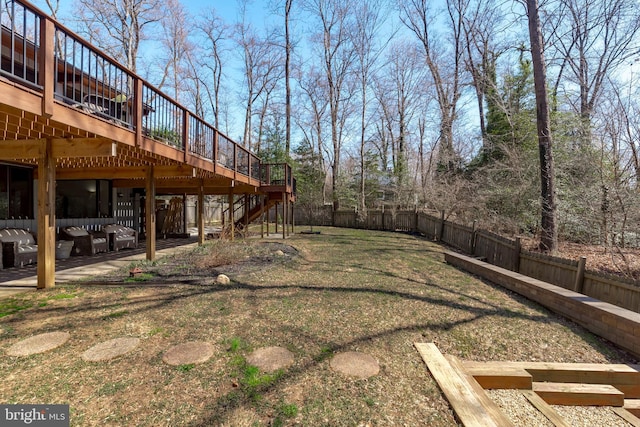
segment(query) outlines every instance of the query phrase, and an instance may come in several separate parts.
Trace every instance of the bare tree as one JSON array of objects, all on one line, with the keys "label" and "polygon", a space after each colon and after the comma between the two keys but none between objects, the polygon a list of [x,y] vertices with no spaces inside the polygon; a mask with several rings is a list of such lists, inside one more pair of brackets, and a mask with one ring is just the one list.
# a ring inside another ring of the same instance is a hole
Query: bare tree
[{"label": "bare tree", "polygon": [[[298,78],[299,84],[304,96],[308,102],[301,102],[307,114],[297,114],[298,125],[304,135],[304,139],[309,143],[314,156],[320,163],[319,167],[326,175],[327,171],[324,154],[326,151],[324,139],[324,124],[326,115],[328,108],[328,100],[326,83],[322,76],[321,72],[314,67],[310,67],[307,71]],[[326,183],[322,182],[322,204],[324,205],[327,199]],[[302,119],[305,115],[309,118],[306,120]]]},{"label": "bare tree", "polygon": [[279,79],[279,73],[282,68],[282,53],[276,50],[276,45],[270,41],[275,39],[272,34],[268,34],[264,37],[260,36],[250,23],[246,22],[246,15],[245,10],[247,6],[246,0],[243,4],[242,20],[236,26],[236,42],[242,51],[244,74],[244,82],[246,91],[245,106],[245,122],[243,138],[243,146],[252,149],[252,127],[253,105],[269,86]]},{"label": "bare tree", "polygon": [[129,69],[135,72],[137,68],[138,54],[141,41],[145,39],[150,28],[161,20],[166,9],[160,0],[76,0],[78,5],[78,12],[80,19],[84,24],[89,37],[103,49],[120,61]]},{"label": "bare tree", "polygon": [[409,167],[409,146],[410,128],[416,109],[421,104],[421,100],[427,99],[426,92],[428,85],[423,65],[423,57],[415,44],[405,41],[398,41],[392,45],[387,57],[385,69],[377,74],[374,92],[379,106],[381,124],[385,127],[385,131],[379,134],[379,139],[388,138],[387,147],[391,149],[391,162],[395,187],[398,197],[402,194],[407,186],[410,174]]},{"label": "bare tree", "polygon": [[509,43],[505,39],[504,29],[500,27],[504,20],[501,8],[495,4],[495,0],[476,0],[468,14],[462,19],[465,42],[465,65],[471,76],[477,101],[480,130],[483,141],[483,148],[486,152],[491,150],[491,142],[487,136],[486,112],[491,110],[491,106],[500,103],[499,97],[497,93],[497,60],[506,49],[501,43]]},{"label": "bare tree", "polygon": [[553,89],[556,98],[564,74],[569,74],[569,87],[575,85],[578,90],[578,111],[582,120],[582,135],[584,144],[590,142],[591,117],[595,106],[602,93],[604,83],[619,66],[626,63],[632,55],[637,55],[640,42],[638,35],[640,28],[640,10],[636,1],[624,0],[561,0],[556,19],[552,22],[555,27],[548,47],[557,49],[560,60],[558,76]]},{"label": "bare tree", "polygon": [[288,157],[290,153],[291,143],[291,85],[290,81],[291,73],[291,65],[292,47],[290,29],[290,19],[293,0],[285,0],[285,16],[284,20],[285,28],[285,101],[286,131],[285,153]]},{"label": "bare tree", "polygon": [[321,47],[319,54],[322,58],[326,81],[331,127],[332,155],[331,165],[332,173],[332,194],[334,211],[340,207],[339,195],[340,164],[343,140],[343,133],[346,115],[344,110],[350,94],[346,89],[347,81],[353,71],[354,51],[351,37],[353,25],[352,2],[341,0],[309,0],[307,7],[319,20],[321,29],[319,33],[314,35],[314,39]]},{"label": "bare tree", "polygon": [[[219,129],[220,123],[220,110],[221,94],[225,48],[224,45],[225,41],[228,37],[229,28],[220,17],[216,13],[212,8],[203,14],[201,19],[197,22],[197,27],[204,35],[204,43],[201,47],[201,59],[197,62],[200,68],[197,74],[199,81],[203,86],[214,118],[214,126]],[[207,73],[203,72],[205,69]]]},{"label": "bare tree", "polygon": [[557,250],[558,242],[554,169],[552,150],[552,140],[547,89],[546,68],[543,50],[543,41],[537,0],[526,0],[526,8],[528,20],[534,76],[534,82],[536,98],[537,123],[540,160],[541,197],[541,230],[540,249],[546,252],[553,252]]},{"label": "bare tree", "polygon": [[360,177],[359,199],[360,203],[360,214],[365,216],[366,208],[366,181],[365,177],[366,165],[367,118],[369,82],[371,74],[384,45],[379,42],[381,36],[380,31],[384,22],[382,2],[378,0],[368,0],[356,5],[356,13],[360,18],[356,20],[355,31],[353,37],[355,54],[357,58],[356,66],[360,85]]},{"label": "bare tree", "polygon": [[435,13],[431,8],[432,2],[428,0],[408,0],[400,2],[401,20],[416,36],[421,43],[424,50],[427,65],[432,77],[440,112],[440,148],[439,161],[442,168],[447,171],[453,170],[456,163],[456,154],[454,148],[454,124],[458,114],[458,105],[461,95],[461,80],[463,69],[463,31],[462,23],[468,0],[455,0],[447,1],[445,14],[446,28],[449,32],[446,37],[437,37],[435,33]]},{"label": "bare tree", "polygon": [[189,68],[183,68],[183,63],[189,54],[194,48],[192,44],[189,40],[189,27],[187,23],[190,19],[189,15],[179,0],[166,0],[166,5],[172,12],[162,19],[163,31],[161,43],[164,48],[163,53],[167,55],[164,59],[165,65],[163,76],[161,81],[158,86],[161,90],[166,86],[173,88],[173,96],[175,100],[180,101],[182,89],[181,86],[182,77],[187,74]]}]

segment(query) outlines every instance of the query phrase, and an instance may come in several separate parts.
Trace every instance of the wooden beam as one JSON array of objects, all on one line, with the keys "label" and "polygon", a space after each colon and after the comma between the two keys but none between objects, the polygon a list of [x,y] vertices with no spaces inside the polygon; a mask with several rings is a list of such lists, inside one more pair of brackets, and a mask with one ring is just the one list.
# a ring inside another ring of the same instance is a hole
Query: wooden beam
[{"label": "wooden beam", "polygon": [[486,394],[477,382],[469,375],[456,369],[440,352],[433,343],[414,343],[416,348],[458,417],[464,426],[469,427],[509,426],[513,425],[501,412],[497,406]]},{"label": "wooden beam", "polygon": [[155,191],[154,166],[150,166],[145,169],[147,174],[145,182],[146,193],[145,196],[145,227],[146,249],[146,259],[150,261],[154,261],[156,256],[156,230],[155,197],[156,189]]},{"label": "wooden beam", "polygon": [[[73,168],[57,169],[57,175],[58,179],[120,179],[124,180],[141,179],[146,179],[147,173],[143,167],[133,166],[135,167],[98,167],[86,169],[82,168]],[[187,165],[174,165],[170,166],[164,165],[154,166],[154,178],[191,177],[195,176],[195,169]],[[138,185],[142,184],[141,181]]]},{"label": "wooden beam", "polygon": [[531,390],[527,390],[522,392],[529,402],[540,412],[556,427],[570,427],[572,426],[563,419],[557,411],[556,411],[539,396]]},{"label": "wooden beam", "polygon": [[54,108],[54,89],[55,81],[50,77],[54,73],[55,63],[54,53],[55,51],[55,23],[48,17],[42,17],[40,24],[40,39],[41,47],[38,52],[41,68],[39,71],[39,83],[42,87],[42,115],[45,117],[52,117]]},{"label": "wooden beam", "polygon": [[530,390],[532,386],[532,375],[523,368],[502,366],[500,367],[493,365],[475,365],[471,368],[465,364],[466,371],[473,376],[478,383],[485,389],[521,389]]},{"label": "wooden beam", "polygon": [[[202,182],[201,183],[198,190],[198,210],[197,214],[198,234],[198,243],[201,247],[204,243],[205,239],[204,227],[205,229],[204,214],[204,186]],[[186,222],[186,216],[185,219]]]},{"label": "wooden beam", "polygon": [[613,412],[626,421],[631,425],[634,427],[640,427],[640,418],[639,418],[630,412],[623,408],[612,408]]},{"label": "wooden beam", "polygon": [[230,235],[230,240],[233,241],[235,240],[235,234],[234,211],[234,198],[233,187],[229,187],[228,196],[228,202],[229,210],[228,214]]},{"label": "wooden beam", "polygon": [[37,215],[38,234],[37,243],[37,288],[41,289],[54,287],[55,283],[55,205],[55,162],[52,155],[52,146],[51,141],[45,141],[45,143],[40,145],[40,152],[38,158],[38,165],[39,177],[37,187],[38,194]]},{"label": "wooden beam", "polygon": [[610,385],[603,384],[563,383],[541,382],[534,382],[532,386],[533,391],[549,404],[556,405],[595,406],[611,406],[622,407],[624,404],[624,393]]},{"label": "wooden beam", "polygon": [[489,361],[485,362],[465,361],[464,364],[466,369],[473,373],[476,369],[492,369],[496,370],[507,369],[524,369],[530,373],[534,382],[555,382],[601,384],[608,384],[614,386],[624,393],[626,398],[640,398],[640,365],[624,364],[569,363],[539,362],[517,362]]},{"label": "wooden beam", "polygon": [[[116,143],[109,139],[105,138],[52,138],[50,141],[50,150],[52,158],[69,158],[92,157],[116,157]],[[12,160],[30,158],[37,158],[40,154],[41,147],[47,143],[47,139],[26,139],[22,140],[9,140],[3,141],[0,145],[0,160]]]}]

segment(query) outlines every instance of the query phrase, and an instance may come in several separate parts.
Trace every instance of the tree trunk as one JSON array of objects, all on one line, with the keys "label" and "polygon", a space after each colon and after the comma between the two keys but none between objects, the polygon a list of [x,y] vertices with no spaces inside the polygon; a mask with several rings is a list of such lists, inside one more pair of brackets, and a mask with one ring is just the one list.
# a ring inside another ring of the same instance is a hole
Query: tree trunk
[{"label": "tree trunk", "polygon": [[539,147],[541,187],[541,227],[542,231],[539,248],[545,252],[554,252],[557,248],[558,243],[556,213],[556,204],[554,178],[554,168],[552,152],[552,140],[550,128],[550,120],[548,98],[546,83],[546,69],[544,61],[544,57],[537,0],[526,0],[528,16],[536,100],[537,124]]}]

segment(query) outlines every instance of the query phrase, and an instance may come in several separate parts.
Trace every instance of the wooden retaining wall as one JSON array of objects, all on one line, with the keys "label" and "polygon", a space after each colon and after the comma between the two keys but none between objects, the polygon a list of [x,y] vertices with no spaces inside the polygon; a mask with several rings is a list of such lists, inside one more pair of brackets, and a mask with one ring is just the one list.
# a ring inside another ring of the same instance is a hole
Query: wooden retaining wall
[{"label": "wooden retaining wall", "polygon": [[445,256],[445,261],[469,272],[478,275],[504,287],[520,294],[574,321],[597,335],[610,341],[640,358],[640,314],[619,307],[613,304],[603,302],[597,299],[586,297],[582,294],[536,279],[457,253],[446,251]]}]

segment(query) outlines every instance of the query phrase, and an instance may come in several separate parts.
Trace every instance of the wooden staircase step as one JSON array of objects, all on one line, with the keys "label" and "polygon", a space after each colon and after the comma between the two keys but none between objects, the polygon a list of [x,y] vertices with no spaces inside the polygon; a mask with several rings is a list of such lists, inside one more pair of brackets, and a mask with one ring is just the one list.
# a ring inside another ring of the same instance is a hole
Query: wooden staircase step
[{"label": "wooden staircase step", "polygon": [[445,358],[433,343],[414,343],[416,348],[461,422],[466,427],[512,426],[512,424],[501,411],[497,404],[490,399],[479,384],[468,374],[464,370],[461,363],[457,359]]},{"label": "wooden staircase step", "polygon": [[533,391],[540,396],[543,400],[552,405],[598,406],[609,406],[622,407],[624,404],[624,393],[611,385],[601,384],[567,383],[543,382],[534,382],[532,386]]},{"label": "wooden staircase step", "polygon": [[485,389],[525,389],[530,390],[532,387],[532,375],[524,369],[517,367],[478,366],[470,367],[464,365],[467,372],[474,377],[477,382]]},{"label": "wooden staircase step", "polygon": [[640,399],[625,399],[624,402],[624,409],[625,409],[631,413],[638,417],[640,417]]},{"label": "wooden staircase step", "polygon": [[463,362],[466,369],[471,372],[482,367],[482,369],[524,369],[531,374],[533,382],[556,382],[612,385],[624,393],[626,398],[640,398],[640,365],[627,364],[567,363],[537,362],[501,362],[491,361],[489,362]]}]

